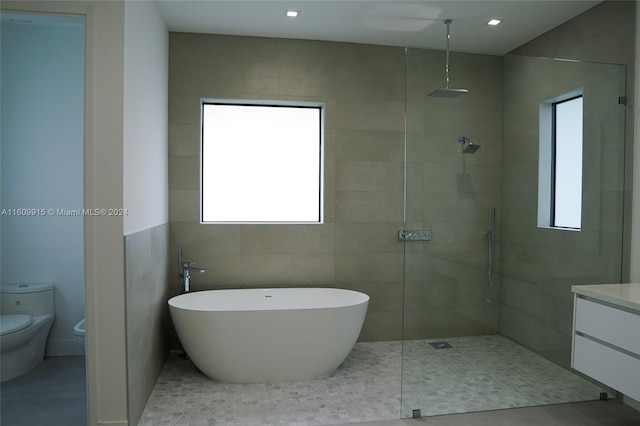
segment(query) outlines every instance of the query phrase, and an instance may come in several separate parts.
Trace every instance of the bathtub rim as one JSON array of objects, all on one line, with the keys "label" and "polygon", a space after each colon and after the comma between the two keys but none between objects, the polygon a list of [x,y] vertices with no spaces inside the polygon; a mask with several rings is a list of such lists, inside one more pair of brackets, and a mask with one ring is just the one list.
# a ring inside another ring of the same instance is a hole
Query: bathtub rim
[{"label": "bathtub rim", "polygon": [[[181,294],[171,297],[167,302],[170,308],[198,312],[243,312],[305,310],[325,309],[340,308],[358,305],[371,302],[368,294],[355,290],[331,287],[266,287],[264,288],[242,288],[220,289],[212,289],[196,291]],[[319,303],[315,306],[302,306],[296,305],[294,301],[290,305],[274,307],[263,306],[239,307],[230,308],[227,306],[220,308],[210,306],[202,307],[195,307],[186,305],[188,299],[196,298],[204,293],[209,297],[216,293],[221,294],[237,294],[251,292],[256,292],[263,295],[267,292],[301,292],[306,290],[318,290],[324,292],[334,292],[347,294],[356,299],[352,299],[328,305]]]}]

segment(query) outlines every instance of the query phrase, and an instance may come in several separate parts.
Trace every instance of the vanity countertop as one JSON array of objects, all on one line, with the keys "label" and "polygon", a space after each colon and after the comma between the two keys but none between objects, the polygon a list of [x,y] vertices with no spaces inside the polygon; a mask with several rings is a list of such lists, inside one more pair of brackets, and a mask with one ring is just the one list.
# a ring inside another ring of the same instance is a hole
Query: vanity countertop
[{"label": "vanity countertop", "polygon": [[635,310],[640,312],[640,283],[625,283],[623,284],[606,284],[584,285],[573,285],[571,288],[574,293],[598,300],[630,309]]}]

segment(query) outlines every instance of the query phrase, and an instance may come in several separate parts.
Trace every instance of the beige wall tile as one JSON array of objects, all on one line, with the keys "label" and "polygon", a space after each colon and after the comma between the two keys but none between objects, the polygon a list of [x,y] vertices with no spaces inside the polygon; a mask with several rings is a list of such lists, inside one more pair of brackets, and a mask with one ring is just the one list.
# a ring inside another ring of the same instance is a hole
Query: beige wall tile
[{"label": "beige wall tile", "polygon": [[335,79],[332,73],[332,69],[327,67],[284,64],[262,63],[248,63],[243,70],[243,92],[267,96],[282,95],[317,96],[334,97],[336,92]]},{"label": "beige wall tile", "polygon": [[403,251],[403,244],[398,238],[398,231],[403,228],[403,222],[387,222],[365,223],[335,223],[335,253],[372,253],[376,252],[385,253],[399,253]]},{"label": "beige wall tile", "polygon": [[333,253],[334,247],[335,224],[328,223],[323,225],[245,225],[241,226],[242,252],[247,254],[270,253]]},{"label": "beige wall tile", "polygon": [[391,71],[369,68],[338,68],[336,71],[336,82],[337,92],[341,98],[369,99],[376,100],[393,100],[404,102],[405,83],[404,80],[404,70],[395,70]]},{"label": "beige wall tile", "polygon": [[169,189],[169,219],[171,223],[176,222],[194,222],[199,223],[200,217],[199,208],[200,210],[199,191],[197,190]]},{"label": "beige wall tile", "polygon": [[168,148],[169,152],[169,157],[199,157],[200,151],[200,126],[191,124],[170,124],[168,130],[170,143]]},{"label": "beige wall tile", "polygon": [[367,314],[367,320],[364,325],[359,338],[360,341],[386,341],[401,340],[403,336],[402,332],[403,322],[402,314],[399,312],[385,312],[383,313],[371,312]]},{"label": "beige wall tile", "polygon": [[199,157],[179,157],[171,158],[170,156],[169,165],[169,189],[186,189],[199,190],[200,186],[200,164]]},{"label": "beige wall tile", "polygon": [[372,161],[404,161],[404,133],[399,131],[378,131],[346,129],[336,129],[336,159],[341,160]]},{"label": "beige wall tile", "polygon": [[240,275],[243,285],[260,287],[271,286],[286,287],[309,286],[330,286],[334,279],[334,255],[321,253],[275,254],[242,254]]},{"label": "beige wall tile", "polygon": [[404,166],[402,162],[378,161],[336,161],[336,191],[402,191],[404,183]]},{"label": "beige wall tile", "polygon": [[360,192],[336,191],[336,222],[397,222],[403,219],[403,192]]},{"label": "beige wall tile", "polygon": [[335,282],[339,285],[349,285],[350,282],[369,282],[373,283],[390,282],[401,282],[403,274],[402,257],[402,253],[344,253],[336,256],[335,263]]},{"label": "beige wall tile", "polygon": [[336,51],[336,66],[343,68],[348,67],[364,69],[404,72],[404,49],[394,47],[373,45],[344,43],[339,43],[335,45]]},{"label": "beige wall tile", "polygon": [[336,43],[321,41],[266,38],[245,38],[242,44],[242,51],[244,60],[248,62],[271,63],[312,66],[335,67],[337,54]]},{"label": "beige wall tile", "polygon": [[197,222],[192,221],[186,222],[178,222],[176,221],[171,223],[171,249],[176,252],[171,255],[177,259],[177,247],[182,245],[186,260],[195,261],[201,264],[211,257],[222,254],[240,254],[242,251],[242,225],[202,225]]},{"label": "beige wall tile", "polygon": [[337,128],[342,129],[372,130],[393,131],[400,132],[404,130],[404,102],[400,101],[386,100],[381,100],[376,102],[372,102],[368,100],[354,99],[340,99],[337,105]]}]

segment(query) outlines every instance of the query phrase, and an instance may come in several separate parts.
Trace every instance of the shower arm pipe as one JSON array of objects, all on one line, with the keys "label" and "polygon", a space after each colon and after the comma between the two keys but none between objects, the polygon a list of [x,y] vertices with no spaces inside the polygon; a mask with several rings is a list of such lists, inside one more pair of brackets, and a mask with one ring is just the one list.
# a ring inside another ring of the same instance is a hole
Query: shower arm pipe
[{"label": "shower arm pipe", "polygon": [[447,30],[446,39],[446,53],[445,76],[445,88],[449,90],[449,84],[450,80],[449,75],[449,57],[450,51],[449,53],[450,33],[450,25],[453,21],[451,19],[447,19],[443,22],[445,22]]}]

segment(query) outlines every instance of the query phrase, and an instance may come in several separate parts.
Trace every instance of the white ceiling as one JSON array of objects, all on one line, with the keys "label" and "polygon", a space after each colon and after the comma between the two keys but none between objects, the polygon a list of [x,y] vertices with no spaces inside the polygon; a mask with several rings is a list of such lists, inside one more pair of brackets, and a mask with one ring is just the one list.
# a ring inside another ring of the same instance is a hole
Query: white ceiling
[{"label": "white ceiling", "polygon": [[[602,1],[562,0],[453,0],[435,1],[427,0],[411,1],[389,0],[222,0],[157,0],[158,7],[170,31],[336,41],[434,49],[445,49],[446,19],[452,19],[450,49],[456,51],[502,55],[593,7]],[[496,27],[485,25],[490,18],[503,18],[503,23]],[[301,11],[298,18],[287,18],[284,12],[289,9]]]}]

